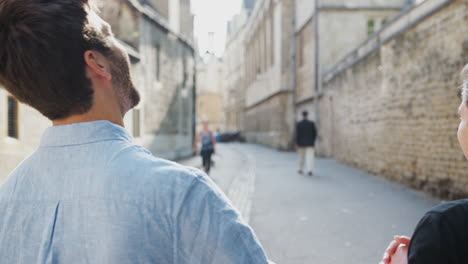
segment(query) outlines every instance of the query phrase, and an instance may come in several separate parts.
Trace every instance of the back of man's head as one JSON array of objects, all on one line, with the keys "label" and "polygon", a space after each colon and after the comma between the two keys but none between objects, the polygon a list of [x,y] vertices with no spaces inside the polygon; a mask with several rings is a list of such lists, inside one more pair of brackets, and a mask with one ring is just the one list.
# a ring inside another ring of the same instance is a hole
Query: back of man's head
[{"label": "back of man's head", "polygon": [[90,80],[85,75],[85,68],[84,54],[86,50],[96,50],[105,54],[109,53],[109,48],[104,40],[105,36],[88,24],[87,14],[91,8],[90,0],[0,0],[0,84],[4,85],[7,90],[20,101],[32,106],[51,120],[61,119],[74,114],[84,114],[92,107],[93,91]]},{"label": "back of man's head", "polygon": [[308,112],[307,111],[303,111],[302,114],[303,118],[306,119],[308,118]]}]

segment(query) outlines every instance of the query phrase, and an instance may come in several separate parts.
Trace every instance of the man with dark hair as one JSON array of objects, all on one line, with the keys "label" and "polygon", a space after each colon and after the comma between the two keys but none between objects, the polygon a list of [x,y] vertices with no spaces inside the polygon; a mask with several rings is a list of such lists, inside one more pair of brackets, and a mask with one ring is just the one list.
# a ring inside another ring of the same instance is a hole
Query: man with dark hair
[{"label": "man with dark hair", "polygon": [[0,254],[2,263],[245,263],[268,263],[265,254],[253,232],[245,223],[224,195],[207,176],[199,171],[153,157],[150,152],[134,144],[123,123],[124,114],[139,103],[139,95],[130,78],[128,55],[112,34],[110,26],[99,17],[89,0],[0,0],[0,83],[18,100],[35,108],[54,123],[43,135],[39,148],[18,167],[14,171],[0,188]]},{"label": "man with dark hair", "polygon": [[303,173],[304,163],[306,164],[306,168],[309,176],[313,176],[314,158],[315,153],[314,149],[317,132],[315,124],[313,121],[308,120],[308,111],[303,111],[302,115],[304,119],[297,123],[296,128],[296,149],[299,153],[299,168],[298,173],[301,174]]}]

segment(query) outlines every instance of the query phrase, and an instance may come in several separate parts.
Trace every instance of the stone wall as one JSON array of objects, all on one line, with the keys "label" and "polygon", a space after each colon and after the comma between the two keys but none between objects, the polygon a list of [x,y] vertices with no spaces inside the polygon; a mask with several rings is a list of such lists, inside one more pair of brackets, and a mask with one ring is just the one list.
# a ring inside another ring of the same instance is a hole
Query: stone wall
[{"label": "stone wall", "polygon": [[297,67],[296,72],[296,102],[302,102],[309,99],[315,95],[315,82],[314,78],[315,74],[315,50],[314,31],[313,22],[311,19],[296,35],[296,63]]},{"label": "stone wall", "polygon": [[293,120],[292,103],[292,94],[285,92],[276,95],[253,107],[246,110],[246,137],[247,141],[254,142],[280,149],[285,150],[292,148],[292,137],[293,131],[292,124]]},{"label": "stone wall", "polygon": [[445,198],[459,198],[468,196],[468,163],[461,152],[456,136],[456,131],[458,124],[457,108],[460,102],[460,80],[459,73],[468,59],[467,41],[468,35],[468,0],[445,1],[445,5],[424,15],[423,8],[427,8],[430,4],[444,1],[429,0],[412,11],[421,18],[408,28],[404,27],[408,17],[403,16],[392,24],[401,26],[402,30],[367,54],[359,55],[354,62],[348,57],[332,72],[328,74],[324,83],[324,93],[320,101],[320,130],[319,153],[335,157],[344,162],[355,166]]},{"label": "stone wall", "polygon": [[167,20],[169,17],[169,0],[149,0],[149,2],[155,9],[156,7],[157,12],[161,15]]},{"label": "stone wall", "polygon": [[[386,0],[385,2],[361,1],[353,1],[352,6],[350,1],[340,0],[342,1],[321,1],[319,7],[317,18],[313,18],[314,14],[313,5],[310,3],[304,6],[298,6],[305,3],[298,2],[296,34],[296,61],[297,69],[296,76],[297,80],[296,91],[296,102],[299,110],[310,105],[316,95],[315,72],[315,66],[316,62],[315,49],[318,48],[319,63],[318,70],[319,76],[326,72],[342,58],[367,39],[369,31],[368,24],[371,20],[375,31],[379,30],[384,21],[389,21],[400,13],[403,9],[403,5],[402,0]],[[316,46],[315,33],[315,27],[318,27],[318,47]],[[321,90],[320,84],[321,80],[319,79],[317,90]],[[318,25],[315,24],[318,18]]]}]

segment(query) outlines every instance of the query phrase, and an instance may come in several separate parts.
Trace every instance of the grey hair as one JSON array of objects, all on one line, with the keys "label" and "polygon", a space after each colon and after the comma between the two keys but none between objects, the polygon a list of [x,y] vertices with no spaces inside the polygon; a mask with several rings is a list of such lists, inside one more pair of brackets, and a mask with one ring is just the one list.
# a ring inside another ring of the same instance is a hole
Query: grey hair
[{"label": "grey hair", "polygon": [[467,64],[462,71],[461,75],[462,81],[462,97],[463,101],[467,103],[468,105],[468,64]]}]

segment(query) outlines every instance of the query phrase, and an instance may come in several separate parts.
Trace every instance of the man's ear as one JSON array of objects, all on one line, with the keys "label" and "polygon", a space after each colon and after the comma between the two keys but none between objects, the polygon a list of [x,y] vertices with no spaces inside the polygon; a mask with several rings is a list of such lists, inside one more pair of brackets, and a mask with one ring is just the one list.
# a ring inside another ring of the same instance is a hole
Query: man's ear
[{"label": "man's ear", "polygon": [[102,78],[109,81],[112,79],[111,69],[110,68],[110,64],[106,57],[97,51],[89,50],[84,53],[84,58],[86,65],[90,71],[90,73],[94,75],[99,78]]}]

